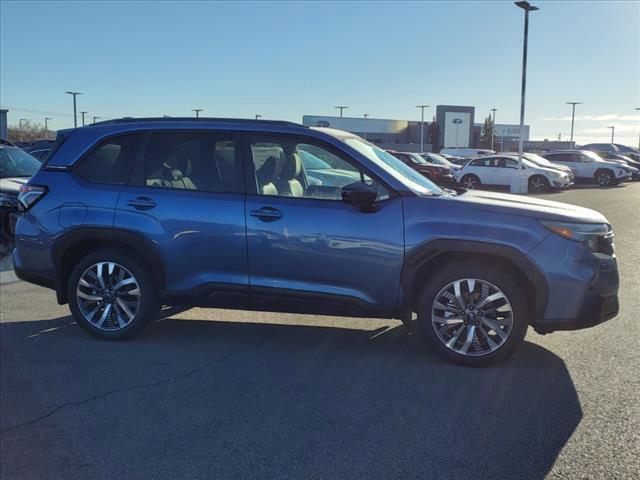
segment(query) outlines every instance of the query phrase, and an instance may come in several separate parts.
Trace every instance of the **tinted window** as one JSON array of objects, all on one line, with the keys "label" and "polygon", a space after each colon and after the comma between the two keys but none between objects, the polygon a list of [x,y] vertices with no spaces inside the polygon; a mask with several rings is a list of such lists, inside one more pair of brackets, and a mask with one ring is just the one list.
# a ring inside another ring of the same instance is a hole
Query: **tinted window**
[{"label": "tinted window", "polygon": [[214,192],[242,193],[244,189],[243,175],[235,146],[235,135],[231,133],[203,132],[168,132],[164,133],[154,133],[145,157],[145,184],[150,187]]},{"label": "tinted window", "polygon": [[479,158],[481,159],[476,159],[470,162],[469,163],[470,166],[487,167],[492,166],[492,159],[488,158],[487,159]]},{"label": "tinted window", "polygon": [[[258,194],[267,195],[332,200],[342,200],[342,187],[357,182],[363,182],[378,190],[378,200],[389,198],[389,192],[383,187],[345,159],[328,149],[315,144],[305,143],[289,137],[271,137],[256,135],[251,137],[251,151]],[[316,168],[321,164],[323,168]]]},{"label": "tinted window", "polygon": [[130,134],[111,138],[101,143],[88,154],[85,158],[81,160],[76,169],[77,174],[89,181],[98,183],[117,184],[127,184],[134,162],[142,141],[142,134]]},{"label": "tinted window", "polygon": [[546,155],[546,158],[551,161],[566,162],[573,162],[577,161],[571,154],[561,153],[557,154],[550,154]]},{"label": "tinted window", "polygon": [[2,147],[0,150],[0,178],[15,177],[30,177],[36,173],[42,164],[34,157],[20,149],[15,147]]}]

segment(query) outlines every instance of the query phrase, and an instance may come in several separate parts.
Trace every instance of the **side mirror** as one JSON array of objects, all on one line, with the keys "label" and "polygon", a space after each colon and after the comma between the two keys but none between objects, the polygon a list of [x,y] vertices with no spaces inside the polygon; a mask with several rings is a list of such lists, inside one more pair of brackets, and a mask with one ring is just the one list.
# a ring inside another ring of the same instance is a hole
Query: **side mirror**
[{"label": "side mirror", "polygon": [[361,209],[368,209],[372,207],[377,197],[377,191],[372,187],[360,182],[354,182],[343,187],[341,193],[343,202]]}]

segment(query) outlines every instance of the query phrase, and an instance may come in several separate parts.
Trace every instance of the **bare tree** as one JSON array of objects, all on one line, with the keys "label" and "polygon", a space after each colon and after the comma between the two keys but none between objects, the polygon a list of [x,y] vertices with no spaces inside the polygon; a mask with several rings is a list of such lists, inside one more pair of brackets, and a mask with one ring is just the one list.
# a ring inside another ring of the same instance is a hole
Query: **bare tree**
[{"label": "bare tree", "polygon": [[50,138],[51,132],[47,131],[41,124],[31,122],[30,120],[24,120],[18,125],[12,125],[8,127],[8,140],[11,142],[33,142],[37,140],[48,139]]}]

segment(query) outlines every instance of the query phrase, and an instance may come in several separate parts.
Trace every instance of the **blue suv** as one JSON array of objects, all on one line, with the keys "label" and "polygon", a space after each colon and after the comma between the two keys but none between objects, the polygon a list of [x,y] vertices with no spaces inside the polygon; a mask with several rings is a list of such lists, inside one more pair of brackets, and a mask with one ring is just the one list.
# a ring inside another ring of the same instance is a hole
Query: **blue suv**
[{"label": "blue suv", "polygon": [[22,189],[19,198],[22,213],[16,225],[15,272],[21,279],[54,289],[59,303],[69,303],[73,316],[86,331],[103,339],[120,339],[134,334],[165,305],[218,307],[238,309],[400,319],[419,330],[438,353],[465,365],[485,365],[507,357],[523,340],[529,324],[539,333],[587,328],[617,315],[618,276],[610,224],[599,212],[555,202],[497,193],[442,189],[382,149],[350,133],[283,122],[259,120],[156,118],[115,120],[60,132],[46,163]]}]

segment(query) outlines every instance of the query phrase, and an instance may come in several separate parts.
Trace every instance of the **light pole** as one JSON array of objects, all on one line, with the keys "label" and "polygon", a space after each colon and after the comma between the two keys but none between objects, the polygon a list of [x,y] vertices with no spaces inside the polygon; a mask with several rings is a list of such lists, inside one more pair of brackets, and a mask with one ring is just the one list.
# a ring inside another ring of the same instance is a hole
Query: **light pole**
[{"label": "light pole", "polygon": [[262,115],[258,114],[255,115],[255,120],[260,120],[258,119],[262,118]]},{"label": "light pole", "polygon": [[66,94],[69,94],[73,96],[73,101],[74,121],[74,128],[77,128],[77,114],[76,99],[77,95],[81,95],[82,93],[81,92],[67,91]]},{"label": "light pole", "polygon": [[93,116],[93,124],[95,124],[97,119],[102,118],[98,116]]},{"label": "light pole", "polygon": [[199,112],[203,111],[203,109],[193,109],[192,111],[196,112],[195,113],[195,117],[198,118],[199,118]]},{"label": "light pole", "polygon": [[89,112],[85,111],[82,111],[80,112],[81,116],[82,126],[85,126],[85,114]]},{"label": "light pole", "polygon": [[491,110],[493,114],[492,125],[491,147],[491,150],[494,150],[494,146],[495,128],[495,117],[497,109],[496,108],[492,108]]},{"label": "light pole", "polygon": [[348,106],[336,106],[333,108],[339,109],[340,111],[340,118],[344,117],[343,116],[343,110],[349,108]]},{"label": "light pole", "polygon": [[367,135],[367,124],[366,122],[369,115],[368,113],[364,113],[363,116],[363,137],[366,141]]},{"label": "light pole", "polygon": [[607,128],[611,129],[611,142],[613,145],[614,141],[615,126],[609,126],[605,128]]},{"label": "light pole", "polygon": [[523,52],[522,79],[521,86],[521,98],[520,121],[519,143],[518,152],[518,168],[520,180],[518,187],[518,193],[527,191],[527,187],[523,185],[524,181],[524,177],[522,174],[522,164],[524,141],[524,123],[525,107],[526,85],[527,52],[528,42],[529,12],[539,10],[539,8],[529,4],[527,1],[518,1],[514,3],[525,11],[524,33]]},{"label": "light pole", "polygon": [[[638,150],[640,150],[640,135],[638,135]],[[640,110],[640,107],[636,107],[636,111],[639,110]]]},{"label": "light pole", "polygon": [[421,110],[421,142],[420,153],[424,153],[424,109],[430,107],[430,105],[417,105],[416,108],[420,108]]},{"label": "light pole", "polygon": [[574,125],[575,113],[575,106],[579,104],[582,104],[582,102],[566,102],[566,104],[572,105],[572,109],[571,130],[571,134],[570,138],[571,148],[573,148]]},{"label": "light pole", "polygon": [[51,117],[45,117],[44,121],[45,123],[45,135],[48,140],[48,122],[48,121],[52,119]]}]

